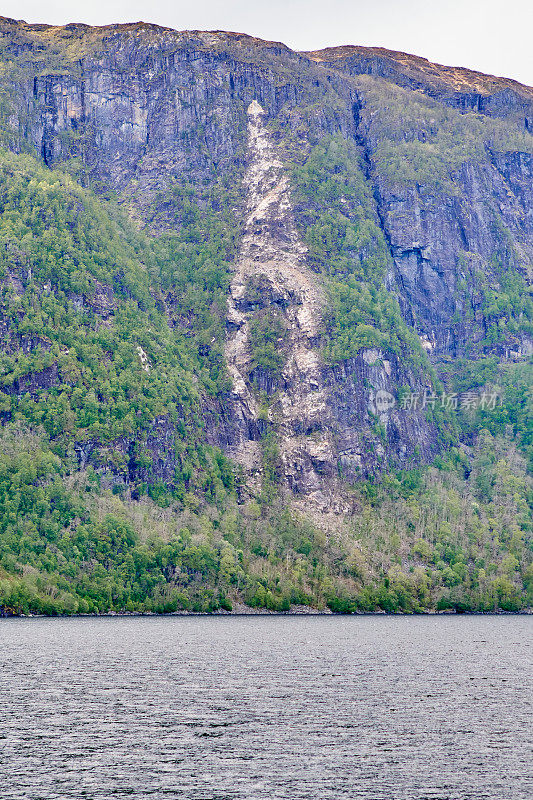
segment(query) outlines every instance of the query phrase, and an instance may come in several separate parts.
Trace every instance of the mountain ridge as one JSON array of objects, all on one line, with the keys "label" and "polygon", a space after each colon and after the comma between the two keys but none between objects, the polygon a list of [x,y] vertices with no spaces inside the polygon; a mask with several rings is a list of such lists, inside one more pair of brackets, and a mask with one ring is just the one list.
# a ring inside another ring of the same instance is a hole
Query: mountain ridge
[{"label": "mountain ridge", "polygon": [[353,55],[374,56],[390,59],[405,67],[412,65],[421,71],[426,70],[429,74],[434,73],[436,77],[443,77],[452,72],[454,76],[471,76],[473,81],[477,81],[480,83],[470,83],[465,80],[467,88],[490,93],[484,86],[488,83],[497,87],[509,85],[524,90],[529,97],[533,96],[533,87],[511,78],[503,76],[498,76],[461,66],[451,66],[433,62],[426,58],[402,51],[398,51],[376,46],[342,45],[301,52],[315,60],[322,62],[328,62],[329,58],[336,59],[348,58]]},{"label": "mountain ridge", "polygon": [[2,589],[5,608],[210,610],[244,600],[260,607],[281,608],[302,603],[335,610],[524,607],[531,593],[531,355],[533,351],[533,147],[526,98],[509,91],[492,95],[458,94],[415,70],[359,49],[321,64],[282,45],[226,32],[176,32],[142,23],[101,28],[28,26],[2,22],[0,89],[1,420]]},{"label": "mountain ridge", "polygon": [[217,29],[210,30],[190,29],[180,30],[167,26],[141,21],[122,23],[114,23],[98,26],[80,22],[72,22],[61,25],[54,25],[43,23],[31,23],[0,15],[0,24],[12,26],[35,32],[50,32],[59,33],[63,31],[106,31],[159,30],[182,35],[191,34],[220,34],[268,45],[282,46],[291,51],[321,62],[328,61],[321,56],[329,56],[335,59],[345,58],[353,54],[374,55],[387,58],[392,58],[406,65],[412,62],[418,66],[434,68],[438,71],[460,73],[473,76],[473,79],[487,79],[497,85],[510,84],[527,90],[528,95],[533,94],[533,86],[521,82],[507,76],[499,76],[462,66],[444,65],[414,54],[378,46],[345,44],[329,46],[312,50],[298,50],[280,41],[268,40],[247,33]]}]

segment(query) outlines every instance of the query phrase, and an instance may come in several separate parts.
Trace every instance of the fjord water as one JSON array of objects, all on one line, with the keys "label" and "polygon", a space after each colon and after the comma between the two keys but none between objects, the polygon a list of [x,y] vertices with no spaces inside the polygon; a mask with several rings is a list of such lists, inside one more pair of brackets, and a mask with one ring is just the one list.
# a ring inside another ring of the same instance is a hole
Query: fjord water
[{"label": "fjord water", "polygon": [[378,800],[526,800],[533,792],[528,776],[531,747],[531,617],[353,617],[253,616],[249,617],[213,617],[33,619],[0,619],[0,798],[42,800],[93,798],[185,798],[189,800],[339,798]]}]

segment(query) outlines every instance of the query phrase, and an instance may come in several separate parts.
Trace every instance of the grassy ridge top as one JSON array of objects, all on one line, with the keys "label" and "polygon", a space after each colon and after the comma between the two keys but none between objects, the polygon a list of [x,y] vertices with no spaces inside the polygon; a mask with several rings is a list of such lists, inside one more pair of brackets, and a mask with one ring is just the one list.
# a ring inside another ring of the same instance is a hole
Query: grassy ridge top
[{"label": "grassy ridge top", "polygon": [[528,100],[533,100],[533,88],[509,78],[490,75],[463,67],[440,65],[425,58],[399,51],[394,51],[379,47],[370,47],[351,45],[344,45],[303,53],[317,63],[328,63],[333,66],[336,62],[375,59],[379,59],[394,67],[406,77],[413,79],[422,79],[438,87],[462,93],[476,93],[486,96],[509,90]]},{"label": "grassy ridge top", "polygon": [[[95,26],[74,22],[60,26],[28,22],[0,16],[0,35],[20,37],[21,42],[47,48],[61,46],[68,56],[77,59],[89,54],[98,45],[102,46],[106,39],[117,34],[170,36],[179,42],[192,36],[199,38],[205,45],[240,44],[245,46],[276,47],[291,53],[291,48],[280,42],[271,41],[240,32],[222,31],[182,31],[142,21]],[[533,101],[533,87],[522,84],[510,78],[490,75],[464,67],[442,65],[416,55],[384,48],[355,45],[342,45],[311,51],[303,51],[299,53],[317,63],[328,62],[332,67],[344,60],[365,59],[381,59],[397,69],[407,77],[413,79],[420,78],[437,87],[459,92],[477,93],[486,96],[509,90],[526,100]]]}]

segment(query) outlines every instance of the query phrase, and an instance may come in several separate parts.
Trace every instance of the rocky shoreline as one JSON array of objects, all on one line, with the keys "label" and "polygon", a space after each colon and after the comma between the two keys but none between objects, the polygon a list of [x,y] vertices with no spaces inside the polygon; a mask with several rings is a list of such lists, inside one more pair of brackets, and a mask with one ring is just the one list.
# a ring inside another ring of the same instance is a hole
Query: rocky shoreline
[{"label": "rocky shoreline", "polygon": [[396,612],[376,611],[355,611],[348,614],[333,612],[328,609],[317,609],[300,605],[293,606],[287,611],[275,611],[262,608],[254,608],[237,602],[231,611],[220,609],[210,612],[200,612],[184,610],[166,613],[146,612],[113,611],[98,613],[62,615],[26,614],[15,614],[0,608],[0,618],[92,618],[115,617],[182,617],[197,616],[201,617],[234,616],[333,616],[342,617],[365,616],[389,616],[393,617],[414,616],[443,616],[452,615],[475,616],[502,616],[533,615],[533,608],[526,608],[519,611],[506,611],[502,610],[490,611],[464,611],[459,612],[454,609],[439,610],[426,610],[422,612],[411,613],[400,611]]}]

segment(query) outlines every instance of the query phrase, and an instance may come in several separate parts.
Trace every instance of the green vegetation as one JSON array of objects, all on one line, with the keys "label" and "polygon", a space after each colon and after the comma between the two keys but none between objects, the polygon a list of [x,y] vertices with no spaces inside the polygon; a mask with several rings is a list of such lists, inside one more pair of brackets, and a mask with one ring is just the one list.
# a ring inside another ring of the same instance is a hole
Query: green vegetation
[{"label": "green vegetation", "polygon": [[[520,344],[520,334],[533,335],[533,302],[521,268],[521,259],[512,244],[512,235],[495,211],[493,217],[495,239],[500,245],[501,253],[495,253],[488,264],[480,264],[479,259],[468,253],[459,253],[459,266],[462,272],[468,274],[468,280],[463,279],[458,282],[457,299],[461,302],[463,318],[471,321],[474,316],[472,297],[477,295],[481,300],[480,307],[484,317],[485,333],[481,345],[488,348],[506,343]],[[473,352],[475,348],[471,344],[469,349]]]},{"label": "green vegetation", "polygon": [[[91,470],[69,477],[59,459],[47,449],[43,434],[20,427],[5,431],[0,442],[0,605],[13,612],[59,614],[117,611],[229,610],[236,601],[274,610],[287,610],[292,603],[307,604],[343,612],[376,610],[419,612],[433,607],[463,610],[516,610],[533,601],[530,542],[533,488],[522,461],[507,441],[483,431],[471,451],[454,450],[433,469],[387,476],[381,484],[363,484],[355,497],[361,509],[352,521],[327,536],[307,521],[290,512],[274,494],[242,505],[227,500],[199,507],[195,496],[186,497],[181,504],[157,505],[147,497],[135,504],[101,487],[101,478]],[[276,445],[268,439],[265,457],[275,483]]]},{"label": "green vegetation", "polygon": [[463,164],[482,160],[487,154],[487,148],[496,152],[515,151],[533,153],[533,139],[524,131],[520,130],[514,121],[501,120],[474,113],[464,114],[459,111],[445,106],[421,93],[402,88],[376,76],[357,76],[356,83],[366,104],[371,108],[370,137],[373,144],[373,157],[378,173],[391,181],[406,184],[414,184],[454,195],[459,191],[452,176]]},{"label": "green vegetation", "polygon": [[[417,613],[430,608],[465,610],[519,609],[533,602],[531,543],[533,492],[532,363],[501,364],[493,357],[438,368],[445,387],[459,393],[473,388],[502,395],[501,404],[450,413],[432,411],[443,447],[434,464],[345,487],[356,512],[323,528],[296,512],[281,483],[282,462],[275,421],[269,421],[268,404],[286,359],[287,331],[281,306],[265,307],[264,286],[250,282],[245,299],[255,309],[250,323],[251,379],[263,404],[257,427],[261,457],[261,491],[245,486],[242,472],[212,445],[207,426],[223,422],[230,383],[223,358],[228,289],[241,231],[236,221],[242,209],[243,152],[236,149],[219,168],[208,148],[205,120],[180,133],[195,166],[151,197],[131,179],[131,203],[142,209],[147,228],[140,232],[103,185],[91,184],[85,150],[93,133],[83,126],[60,133],[55,141],[65,159],[56,170],[43,167],[26,140],[24,110],[14,130],[12,82],[47,74],[78,74],[82,56],[101,46],[101,32],[25,32],[32,56],[24,61],[3,45],[0,78],[0,137],[19,154],[0,151],[0,612],[53,614],[230,610],[237,602],[283,612],[297,603],[344,612],[377,610]],[[295,219],[309,249],[309,262],[329,297],[322,337],[324,360],[335,364],[373,347],[395,354],[412,374],[436,381],[418,338],[402,318],[396,296],[385,287],[392,260],[366,174],[370,168],[357,144],[334,135],[316,139],[326,120],[346,111],[345,99],[309,64],[294,83],[294,56],[269,47],[255,48],[231,38],[212,47],[265,68],[282,95],[294,97],[271,123],[274,135],[292,152]],[[462,164],[511,147],[531,152],[530,140],[505,122],[454,111],[420,95],[365,76],[355,80],[373,113],[363,121],[380,179],[457,194],[453,174]],[[490,222],[501,248],[489,265],[465,252],[457,268],[466,276],[456,287],[466,316],[479,306],[487,324],[483,348],[515,342],[533,327],[533,312],[510,231],[495,210]],[[238,139],[245,123],[245,107],[229,111],[231,135]],[[386,444],[386,430],[376,416],[373,433]]]},{"label": "green vegetation", "polygon": [[[222,397],[228,382],[222,358],[225,299],[237,235],[227,210],[231,192],[222,185],[195,196],[186,184],[172,187],[165,214],[176,212],[175,232],[149,240],[110,202],[99,201],[62,172],[45,170],[28,156],[3,155],[0,167],[0,243],[3,334],[0,461],[0,606],[11,612],[61,614],[118,611],[229,610],[236,601],[280,611],[297,602],[344,612],[381,609],[411,613],[434,607],[464,610],[516,609],[531,601],[531,480],[516,446],[531,460],[531,364],[515,364],[500,369],[495,359],[453,365],[454,390],[499,387],[505,400],[495,408],[457,414],[457,423],[467,444],[444,455],[432,469],[385,476],[381,484],[362,484],[352,490],[359,512],[328,535],[292,511],[279,486],[280,454],[274,430],[266,424],[262,442],[263,485],[258,499],[239,502],[242,477],[220,452],[203,444],[202,397]],[[299,224],[306,227],[311,255],[331,294],[328,358],[336,360],[355,354],[361,347],[380,345],[424,365],[394,300],[381,289],[389,254],[373,218],[355,149],[335,138],[315,148],[305,166],[296,170]],[[281,312],[260,308],[254,314],[250,336],[254,367],[274,376],[282,368],[284,330]],[[177,468],[170,482],[157,479],[147,441],[156,419],[170,419]],[[76,452],[92,447],[91,467],[80,465]]]},{"label": "green vegetation", "polygon": [[[204,317],[196,325],[197,336],[192,340],[186,329],[169,326],[160,291],[152,283],[168,266],[161,253],[169,243],[159,244],[156,250],[112,204],[101,202],[62,173],[41,168],[30,156],[2,155],[0,163],[0,268],[2,276],[0,307],[6,325],[3,332],[3,353],[0,359],[0,407],[5,419],[43,428],[55,453],[74,464],[74,446],[96,448],[94,460],[131,480],[132,457],[127,442],[135,441],[140,455],[135,458],[137,481],[152,483],[150,457],[141,447],[156,417],[177,420],[175,445],[179,466],[169,489],[180,494],[211,485],[213,473],[218,485],[222,481],[220,461],[200,444],[202,422],[198,408],[201,391],[218,392],[227,382],[219,348],[215,355],[203,337],[212,333]],[[198,315],[214,301],[212,289],[203,289],[207,301],[195,305]],[[180,311],[194,304],[185,290]],[[199,284],[209,272],[208,266],[194,280]]]},{"label": "green vegetation", "polygon": [[526,471],[524,462],[507,440],[482,430],[471,448],[451,449],[445,457],[437,459],[437,467],[417,474],[407,483],[390,475],[378,486],[369,486],[372,509],[367,508],[358,521],[358,529],[374,543],[371,559],[375,569],[379,569],[395,603],[415,611],[417,600],[426,608],[431,595],[439,609],[475,610],[486,611],[495,609],[516,610],[531,601],[531,513],[533,484]]},{"label": "green vegetation", "polygon": [[276,308],[271,307],[257,311],[250,322],[249,340],[252,356],[251,369],[252,373],[258,368],[274,376],[280,372],[285,362],[285,357],[283,351],[283,346],[285,330],[283,319],[280,312]]},{"label": "green vegetation", "polygon": [[308,246],[312,266],[323,275],[328,294],[326,359],[331,362],[341,361],[357,354],[362,348],[380,347],[402,356],[418,368],[427,367],[427,361],[419,339],[403,320],[396,297],[385,286],[386,275],[391,266],[390,253],[377,217],[369,183],[365,180],[361,155],[355,144],[338,137],[329,137],[314,147],[304,165],[293,169],[294,199],[297,221]]},{"label": "green vegetation", "polygon": [[240,171],[233,171],[225,176],[224,181],[203,189],[184,183],[174,183],[170,190],[157,195],[154,201],[150,223],[157,226],[164,220],[165,232],[152,242],[157,265],[156,292],[159,297],[166,296],[167,310],[177,328],[187,339],[189,349],[192,341],[196,357],[196,368],[201,370],[202,383],[212,396],[229,390],[230,384],[223,360],[223,348],[228,293],[239,234],[231,208],[239,204],[238,189],[240,181]]},{"label": "green vegetation", "polygon": [[473,439],[481,428],[496,436],[503,434],[515,442],[527,461],[529,472],[533,475],[533,360],[516,363],[500,364],[496,356],[475,361],[459,360],[446,368],[449,375],[445,377],[455,392],[462,392],[475,389],[489,397],[493,396],[497,401],[467,410],[459,409],[457,420],[461,428],[462,436],[465,440]]}]

